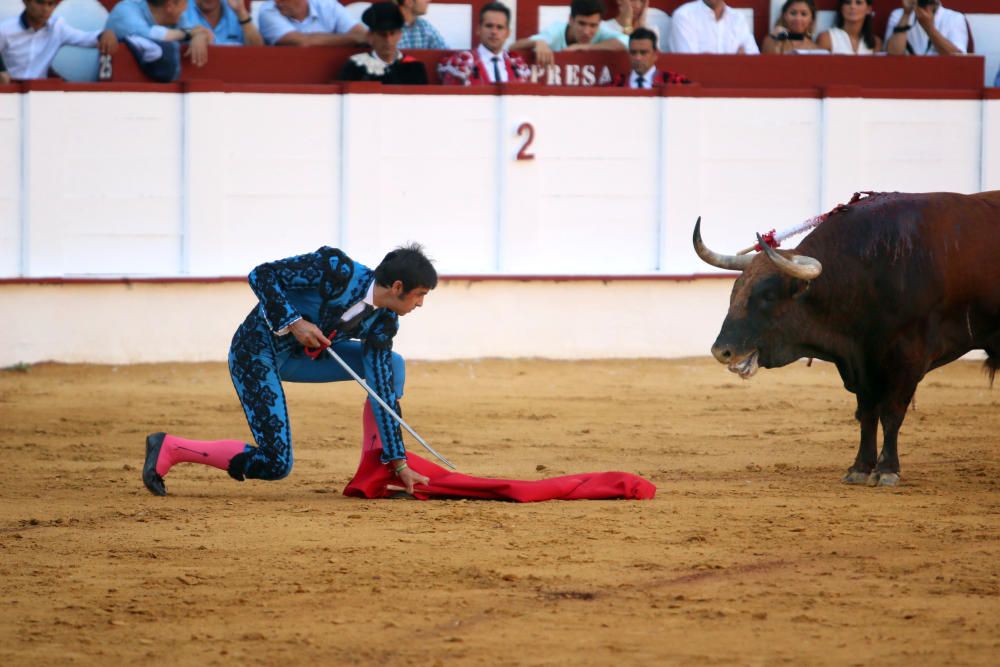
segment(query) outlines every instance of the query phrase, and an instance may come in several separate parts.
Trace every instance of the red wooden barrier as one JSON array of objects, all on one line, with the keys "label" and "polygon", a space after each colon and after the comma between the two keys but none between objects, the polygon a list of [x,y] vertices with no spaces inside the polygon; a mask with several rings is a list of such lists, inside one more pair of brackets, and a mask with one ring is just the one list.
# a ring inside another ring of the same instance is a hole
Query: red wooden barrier
[{"label": "red wooden barrier", "polygon": [[[662,54],[658,60],[660,68],[682,73],[704,88],[761,89],[820,89],[833,85],[878,89],[914,89],[948,91],[982,89],[984,60],[980,57],[942,58],[827,56],[741,56]],[[208,64],[202,68],[193,67],[185,60],[181,82],[208,81],[236,84],[254,84],[313,85],[334,83],[345,61],[358,50],[349,48],[237,47],[210,47]],[[558,82],[582,86],[599,84],[601,79],[629,71],[628,56],[623,53],[566,53],[557,54]],[[113,82],[148,82],[127,49],[119,49],[113,64]],[[424,62],[433,83],[437,82],[436,65],[448,51],[407,51],[410,55]],[[535,69],[543,83],[549,80],[548,73]]]}]

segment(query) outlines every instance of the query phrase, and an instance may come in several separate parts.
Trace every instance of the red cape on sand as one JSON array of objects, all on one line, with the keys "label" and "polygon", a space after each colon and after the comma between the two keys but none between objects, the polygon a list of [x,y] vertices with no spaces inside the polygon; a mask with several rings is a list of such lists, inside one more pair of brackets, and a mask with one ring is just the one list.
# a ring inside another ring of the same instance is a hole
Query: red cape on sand
[{"label": "red cape on sand", "polygon": [[[610,499],[653,499],[656,491],[655,485],[639,476],[621,472],[584,473],[534,481],[526,481],[480,478],[449,471],[413,453],[407,453],[407,463],[414,470],[428,477],[432,481],[428,486],[420,485],[415,491],[415,497],[422,500],[433,498],[463,498],[533,502],[549,500]],[[384,498],[396,496],[400,491],[387,489],[388,485],[400,486],[400,482],[380,460],[382,449],[377,437],[365,436],[362,455],[358,470],[343,492],[346,496],[369,498]]]}]

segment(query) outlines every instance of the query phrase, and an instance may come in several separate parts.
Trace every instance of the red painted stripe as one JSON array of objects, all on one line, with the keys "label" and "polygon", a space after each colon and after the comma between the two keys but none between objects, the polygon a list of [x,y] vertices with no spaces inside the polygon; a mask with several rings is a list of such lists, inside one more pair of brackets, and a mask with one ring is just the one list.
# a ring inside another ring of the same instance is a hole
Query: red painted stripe
[{"label": "red painted stripe", "polygon": [[998,88],[936,89],[904,88],[873,88],[847,84],[830,85],[822,88],[803,87],[778,88],[705,87],[698,84],[668,86],[654,91],[636,90],[608,87],[566,87],[531,84],[508,84],[499,86],[459,87],[427,86],[382,86],[378,84],[253,84],[200,81],[181,84],[98,83],[90,84],[68,83],[54,80],[28,82],[0,87],[0,92],[40,92],[177,93],[314,94],[318,95],[343,93],[356,94],[451,96],[497,95],[559,97],[648,97],[661,95],[665,97],[807,99],[837,98],[974,100],[979,99],[998,99]]},{"label": "red painted stripe", "polygon": [[[677,275],[655,274],[591,275],[580,275],[560,274],[556,275],[528,274],[495,275],[489,274],[460,274],[439,276],[440,282],[618,282],[661,281],[682,282],[709,279],[734,279],[738,273],[721,273],[717,274],[693,274]],[[0,278],[0,285],[91,285],[144,284],[197,284],[246,283],[246,277],[236,276],[220,276],[216,277],[54,277]]]}]

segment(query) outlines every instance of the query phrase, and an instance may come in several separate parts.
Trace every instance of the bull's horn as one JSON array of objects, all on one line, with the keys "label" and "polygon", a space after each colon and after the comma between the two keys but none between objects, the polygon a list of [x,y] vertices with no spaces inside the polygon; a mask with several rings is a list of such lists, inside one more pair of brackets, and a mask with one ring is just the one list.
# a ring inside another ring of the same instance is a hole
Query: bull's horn
[{"label": "bull's horn", "polygon": [[753,259],[753,255],[725,255],[719,254],[711,250],[703,243],[700,232],[700,224],[701,218],[699,216],[696,222],[693,235],[693,242],[694,248],[697,254],[704,262],[715,267],[724,269],[741,271],[745,270]]},{"label": "bull's horn", "polygon": [[809,281],[819,276],[822,270],[822,264],[814,258],[803,255],[793,255],[791,259],[786,258],[765,242],[761,235],[757,234],[758,243],[764,250],[768,258],[784,273],[796,278]]}]

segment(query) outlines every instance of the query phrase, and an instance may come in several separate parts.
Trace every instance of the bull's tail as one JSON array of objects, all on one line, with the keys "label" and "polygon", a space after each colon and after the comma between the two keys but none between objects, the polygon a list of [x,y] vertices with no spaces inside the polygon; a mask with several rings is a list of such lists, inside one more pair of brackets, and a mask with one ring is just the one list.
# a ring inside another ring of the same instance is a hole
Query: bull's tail
[{"label": "bull's tail", "polygon": [[992,353],[988,351],[988,355],[983,365],[983,370],[989,378],[990,385],[991,389],[994,383],[995,376],[1000,368],[1000,357],[994,356]]}]

